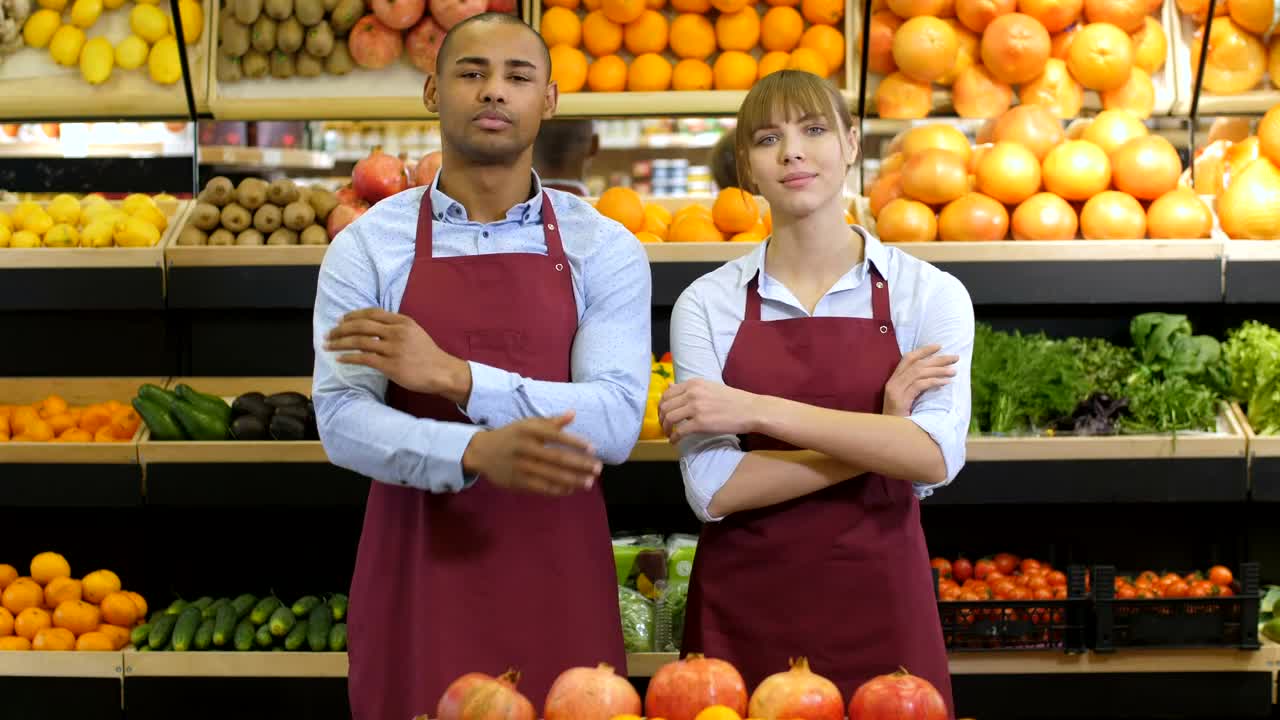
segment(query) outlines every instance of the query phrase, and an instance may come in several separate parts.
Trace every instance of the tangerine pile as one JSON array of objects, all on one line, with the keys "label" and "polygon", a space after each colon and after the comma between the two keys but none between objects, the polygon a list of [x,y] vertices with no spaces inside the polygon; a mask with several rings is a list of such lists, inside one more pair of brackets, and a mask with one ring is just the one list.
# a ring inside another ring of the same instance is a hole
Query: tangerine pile
[{"label": "tangerine pile", "polygon": [[[654,202],[647,202],[634,190],[624,187],[614,187],[605,191],[595,203],[595,208],[603,215],[619,222],[644,243],[672,242],[677,243],[700,242],[761,242],[772,233],[772,215],[768,209],[762,210],[755,196],[736,188],[727,188],[720,191],[711,207],[693,202],[673,212]],[[855,219],[846,211],[846,222],[853,224]]]},{"label": "tangerine pile", "polygon": [[1151,115],[1156,97],[1152,78],[1165,64],[1169,41],[1158,17],[1163,0],[873,0],[868,39],[868,70],[880,79],[875,94],[877,111],[881,118],[909,119],[926,117],[932,109],[935,85],[949,88],[955,112],[963,117],[984,118],[997,116],[1011,107],[1016,93],[1019,103],[1047,105],[1060,118],[1075,118],[1083,106],[1085,88],[1099,92],[1104,109],[1127,109],[1143,118]]},{"label": "tangerine pile", "polygon": [[[1175,147],[1161,136],[1152,135],[1138,118],[1123,110],[1105,110],[1093,120],[1074,126],[1070,138],[1048,108],[1027,104],[1006,111],[990,125],[990,141],[972,147],[965,135],[949,124],[915,126],[894,144],[867,196],[879,237],[886,242],[1104,239],[1193,239],[1210,237],[1213,215],[1194,190],[1179,185],[1183,167]],[[1277,143],[1280,156],[1280,119],[1277,115]]]},{"label": "tangerine pile", "polygon": [[561,92],[644,92],[748,89],[760,78],[779,69],[799,69],[827,78],[843,66],[846,52],[844,35],[838,27],[844,20],[844,0],[767,0],[767,7],[758,8],[755,0],[672,0],[668,9],[666,0],[544,0],[539,29],[551,51],[552,75]]},{"label": "tangerine pile", "polygon": [[142,623],[147,611],[146,600],[138,593],[122,590],[120,578],[110,570],[97,570],[79,579],[73,579],[69,562],[57,552],[42,552],[31,559],[29,576],[20,576],[13,565],[0,564],[0,650],[95,651],[117,651],[129,644],[132,627]]},{"label": "tangerine pile", "polygon": [[[1257,89],[1265,85],[1264,77],[1269,75],[1272,87],[1280,88],[1280,34],[1272,35],[1273,5],[1269,0],[1236,0],[1232,3],[1220,2],[1215,3],[1215,16],[1209,23],[1209,46],[1202,86],[1207,94],[1234,95]],[[1208,10],[1208,0],[1176,0],[1183,19],[1195,23],[1197,27],[1190,43],[1192,73],[1198,72]],[[1269,45],[1264,39],[1270,35]]]},{"label": "tangerine pile", "polygon": [[55,394],[30,405],[0,405],[0,442],[123,442],[131,440],[140,426],[140,418],[133,408],[114,400],[81,407],[70,406],[65,399]]}]

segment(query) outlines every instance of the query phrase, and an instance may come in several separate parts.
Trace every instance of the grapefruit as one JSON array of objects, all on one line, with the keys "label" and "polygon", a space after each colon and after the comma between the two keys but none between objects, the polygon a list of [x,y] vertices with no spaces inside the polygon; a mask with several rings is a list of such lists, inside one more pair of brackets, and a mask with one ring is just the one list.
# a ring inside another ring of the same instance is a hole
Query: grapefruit
[{"label": "grapefruit", "polygon": [[937,237],[937,220],[933,210],[922,203],[905,198],[898,198],[885,205],[877,219],[877,233],[881,240],[888,243],[934,241]]},{"label": "grapefruit", "polygon": [[1050,37],[1042,24],[1031,16],[1020,13],[1011,13],[996,17],[983,32],[981,44],[981,56],[984,64],[993,77],[1008,84],[1018,84],[1030,81],[1041,74],[1050,55]]},{"label": "grapefruit", "polygon": [[1047,62],[1043,73],[1029,83],[1019,86],[1019,101],[1025,105],[1040,105],[1057,118],[1076,118],[1083,106],[1083,88],[1070,74],[1064,61],[1051,57]]},{"label": "grapefruit", "polygon": [[1107,155],[1099,146],[1085,140],[1069,140],[1058,145],[1049,152],[1042,163],[1042,177],[1045,189],[1067,200],[1084,201],[1108,189],[1111,181],[1111,166]]},{"label": "grapefruit", "polygon": [[1008,110],[1012,102],[1013,91],[1011,86],[993,77],[985,66],[976,64],[958,74],[952,88],[954,110],[962,117],[971,118],[987,118],[994,117]]},{"label": "grapefruit", "polygon": [[1153,239],[1200,239],[1209,238],[1213,223],[1212,215],[1208,207],[1194,191],[1188,188],[1176,188],[1152,202],[1147,212],[1147,224],[1148,236]]},{"label": "grapefruit", "polygon": [[1177,151],[1169,141],[1157,134],[1131,139],[1110,155],[1112,167],[1112,181],[1116,189],[1128,193],[1141,200],[1154,200],[1175,189],[1182,171],[1181,162]]},{"label": "grapefruit", "polygon": [[939,239],[945,241],[997,241],[1005,239],[1009,224],[1008,212],[1001,203],[980,193],[967,193],[944,207],[938,218]]},{"label": "grapefruit", "polygon": [[1014,240],[1070,240],[1075,238],[1078,226],[1078,219],[1075,211],[1070,204],[1057,195],[1047,192],[1041,192],[1029,197],[1016,208],[1012,216],[1011,223],[1012,236]]},{"label": "grapefruit", "polygon": [[1086,88],[1102,91],[1119,88],[1127,81],[1133,64],[1133,43],[1129,35],[1115,25],[1100,22],[1087,25],[1076,33],[1071,42],[1067,54],[1067,66],[1072,76]]},{"label": "grapefruit", "polygon": [[1090,198],[1085,204],[1081,212],[1079,220],[1082,234],[1085,239],[1098,240],[1139,239],[1146,236],[1146,214],[1140,204],[1129,194],[1117,191],[1104,191]]},{"label": "grapefruit", "polygon": [[895,34],[892,47],[894,61],[900,71],[908,77],[919,82],[931,82],[946,73],[955,62],[958,50],[958,42],[954,31],[946,22],[935,17],[919,16],[906,21]]},{"label": "grapefruit", "polygon": [[1033,153],[1038,161],[1042,161],[1051,149],[1064,140],[1064,133],[1061,122],[1048,108],[1035,104],[1024,104],[1011,109],[997,118],[993,131],[993,140],[997,142],[1010,142],[1020,144]]},{"label": "grapefruit", "polygon": [[1034,153],[1022,145],[1014,142],[997,142],[983,157],[977,168],[977,186],[980,191],[1004,204],[1013,205],[1019,204],[1039,191],[1041,182],[1041,166]]}]

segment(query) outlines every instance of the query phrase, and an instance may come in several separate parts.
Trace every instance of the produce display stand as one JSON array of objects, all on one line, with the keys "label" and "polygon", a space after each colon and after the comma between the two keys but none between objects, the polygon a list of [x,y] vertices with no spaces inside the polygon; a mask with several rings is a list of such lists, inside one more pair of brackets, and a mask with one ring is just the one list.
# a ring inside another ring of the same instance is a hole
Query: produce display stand
[{"label": "produce display stand", "polygon": [[170,308],[190,310],[261,308],[310,309],[314,303],[319,268],[328,246],[171,246],[166,248],[164,259],[169,278],[168,304]]},{"label": "produce display stand", "polygon": [[295,149],[245,147],[233,146],[201,145],[198,152],[200,164],[222,168],[239,167],[254,169],[265,167],[316,170],[331,170],[335,164],[333,156],[323,152]]},{"label": "produce display stand", "polygon": [[[1225,300],[1229,303],[1280,303],[1280,257],[1280,241],[1256,241],[1226,240],[1225,245],[1226,268],[1225,275]],[[1275,99],[1280,103],[1280,92]]]},{"label": "produce display stand", "polygon": [[1232,409],[1244,431],[1248,445],[1251,499],[1256,502],[1280,502],[1280,435],[1259,436],[1248,422],[1244,409],[1239,404],[1233,404]]}]

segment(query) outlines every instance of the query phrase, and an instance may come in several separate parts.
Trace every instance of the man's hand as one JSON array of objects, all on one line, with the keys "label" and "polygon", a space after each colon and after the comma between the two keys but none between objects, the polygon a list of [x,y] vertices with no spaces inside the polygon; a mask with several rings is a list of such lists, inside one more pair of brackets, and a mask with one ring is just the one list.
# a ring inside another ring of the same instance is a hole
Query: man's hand
[{"label": "man's hand", "polygon": [[671,386],[664,392],[658,408],[663,431],[674,445],[690,435],[697,434],[739,434],[751,432],[757,417],[759,396],[719,383],[710,382],[702,379],[696,379]]},{"label": "man's hand", "polygon": [[552,418],[533,418],[517,421],[495,430],[481,432],[474,435],[463,456],[463,472],[483,474],[493,484],[506,489],[560,496],[591,488],[602,470],[602,464],[595,456],[589,443],[585,439],[562,431],[574,419],[571,411]]},{"label": "man's hand", "polygon": [[940,345],[934,344],[918,348],[904,355],[885,387],[883,407],[883,414],[905,417],[910,415],[915,400],[923,393],[931,389],[949,384],[956,371],[952,366],[960,359],[957,355],[936,355],[941,349]]},{"label": "man's hand", "polygon": [[465,406],[471,392],[471,374],[468,362],[443,351],[420,325],[410,317],[376,308],[368,308],[348,313],[326,338],[325,349],[331,351],[353,351],[338,357],[339,362],[366,366],[383,373],[389,380],[410,391],[442,396],[461,406]]}]

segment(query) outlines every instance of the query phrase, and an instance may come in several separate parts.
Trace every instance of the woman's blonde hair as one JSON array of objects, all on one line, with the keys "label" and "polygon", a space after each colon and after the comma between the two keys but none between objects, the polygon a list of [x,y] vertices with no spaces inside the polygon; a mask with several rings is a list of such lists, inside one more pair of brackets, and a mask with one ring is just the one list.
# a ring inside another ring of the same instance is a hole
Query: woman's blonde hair
[{"label": "woman's blonde hair", "polygon": [[795,70],[781,70],[769,74],[755,83],[738,111],[735,138],[735,149],[739,186],[750,192],[757,192],[750,168],[749,153],[757,131],[773,122],[776,112],[790,113],[796,111],[802,116],[822,117],[831,125],[838,127],[842,133],[847,133],[853,126],[851,111],[846,101],[832,84],[812,73]]}]

